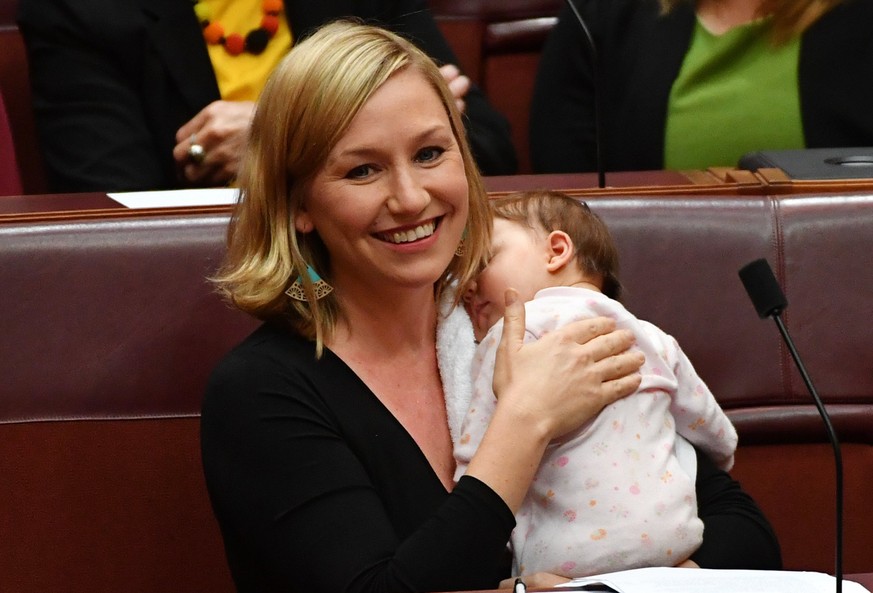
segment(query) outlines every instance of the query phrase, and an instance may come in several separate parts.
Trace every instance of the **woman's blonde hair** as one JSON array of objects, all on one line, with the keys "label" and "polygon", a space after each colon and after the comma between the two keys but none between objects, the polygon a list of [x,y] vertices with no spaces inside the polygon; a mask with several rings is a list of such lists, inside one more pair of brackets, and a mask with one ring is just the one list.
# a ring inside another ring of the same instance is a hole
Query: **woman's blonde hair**
[{"label": "woman's blonde hair", "polygon": [[[330,336],[341,313],[334,292],[316,301],[307,269],[308,264],[329,284],[331,280],[331,264],[328,252],[315,231],[299,236],[294,226],[295,214],[301,209],[307,184],[322,166],[331,151],[370,96],[395,73],[411,68],[421,73],[441,99],[461,152],[468,182],[469,210],[463,255],[455,257],[434,287],[436,299],[450,281],[465,286],[477,271],[490,242],[490,224],[484,187],[467,141],[464,127],[453,97],[435,63],[410,42],[387,30],[344,19],[324,26],[295,46],[276,68],[262,92],[252,122],[248,144],[239,175],[240,198],[228,227],[226,259],[214,279],[219,290],[238,308],[264,320],[281,321],[305,337],[316,340],[319,354],[325,338]],[[294,301],[284,291],[300,276],[308,302]]]},{"label": "woman's blonde hair", "polygon": [[[760,11],[761,16],[772,15],[772,42],[777,45],[784,44],[793,38],[801,35],[822,16],[843,1],[841,0],[762,0]],[[659,0],[663,12],[668,12],[687,0]]]}]

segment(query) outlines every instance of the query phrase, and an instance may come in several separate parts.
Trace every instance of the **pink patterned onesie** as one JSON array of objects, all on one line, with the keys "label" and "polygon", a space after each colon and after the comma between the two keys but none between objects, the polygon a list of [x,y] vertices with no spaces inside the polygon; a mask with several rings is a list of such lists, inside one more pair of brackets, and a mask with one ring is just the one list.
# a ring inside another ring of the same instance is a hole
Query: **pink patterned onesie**
[{"label": "pink patterned onesie", "polygon": [[[723,470],[731,468],[737,441],[735,429],[674,339],[653,325],[634,317],[619,303],[595,291],[571,287],[542,289],[526,306],[526,342],[538,339],[542,334],[578,319],[602,316],[615,318],[618,327],[632,330],[645,359],[639,391],[605,408],[594,420],[549,446],[520,511],[511,541],[517,575],[542,571],[575,577],[649,566],[673,566],[689,557],[702,543],[703,525],[697,515],[694,477],[684,470],[677,457],[678,434],[708,454]],[[496,403],[491,387],[496,349],[503,329],[502,321],[493,327],[477,348],[473,364],[473,390],[471,402],[454,449],[458,465],[456,480],[463,474],[485,432]]]}]

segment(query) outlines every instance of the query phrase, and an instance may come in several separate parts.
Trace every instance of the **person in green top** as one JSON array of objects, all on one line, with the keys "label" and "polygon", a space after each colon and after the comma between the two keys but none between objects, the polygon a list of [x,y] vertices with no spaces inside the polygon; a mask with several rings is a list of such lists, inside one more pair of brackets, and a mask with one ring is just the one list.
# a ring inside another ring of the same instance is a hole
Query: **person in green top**
[{"label": "person in green top", "polygon": [[[873,146],[873,81],[866,75],[873,63],[873,40],[867,31],[873,19],[873,0],[574,0],[595,39],[600,74],[602,159],[606,170],[697,169],[712,166],[735,166],[740,156],[751,151],[802,148]],[[562,13],[544,48],[531,106],[531,156],[535,172],[595,171],[596,157],[592,55],[579,24],[568,8]]]}]

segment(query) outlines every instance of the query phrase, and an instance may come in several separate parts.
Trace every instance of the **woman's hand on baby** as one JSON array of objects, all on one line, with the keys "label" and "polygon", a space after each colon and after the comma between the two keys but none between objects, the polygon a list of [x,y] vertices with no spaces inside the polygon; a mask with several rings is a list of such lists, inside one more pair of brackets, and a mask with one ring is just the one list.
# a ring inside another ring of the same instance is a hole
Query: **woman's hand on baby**
[{"label": "woman's hand on baby", "polygon": [[629,350],[634,342],[634,335],[626,330],[616,330],[614,320],[602,317],[577,321],[544,335],[538,341],[524,343],[525,312],[516,292],[507,290],[503,335],[498,348],[493,387],[500,405],[517,406],[517,411],[536,424],[548,438],[554,439],[574,430],[593,418],[607,405],[634,392],[642,379],[638,372],[644,361],[643,353]]}]

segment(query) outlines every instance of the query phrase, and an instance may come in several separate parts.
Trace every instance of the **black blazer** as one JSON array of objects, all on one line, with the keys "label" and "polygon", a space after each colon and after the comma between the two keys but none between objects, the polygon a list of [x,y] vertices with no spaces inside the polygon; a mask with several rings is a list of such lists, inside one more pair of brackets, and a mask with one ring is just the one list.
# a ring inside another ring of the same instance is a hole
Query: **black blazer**
[{"label": "black blazer", "polygon": [[[180,186],[172,155],[176,130],[209,103],[221,98],[199,25],[189,0],[20,0],[18,20],[27,48],[37,127],[52,191],[110,191],[167,189]],[[285,0],[286,11],[295,41],[324,22],[349,14],[387,26],[413,40],[439,63],[458,63],[423,0]],[[466,99],[468,132],[479,167],[487,174],[510,174],[517,168],[507,120],[489,105],[480,89],[474,87]]]},{"label": "black blazer", "polygon": [[[662,169],[668,97],[690,44],[695,18],[693,2],[685,2],[666,16],[659,16],[658,0],[576,0],[582,8],[597,45],[603,82],[603,161],[608,171]],[[873,0],[845,0],[806,31],[801,40],[799,76],[802,122],[807,147],[873,146],[873,50],[873,36],[869,33],[873,19]],[[579,26],[568,9],[563,11],[543,50],[532,100],[530,137],[532,164],[536,172],[595,171],[590,55]]]}]

